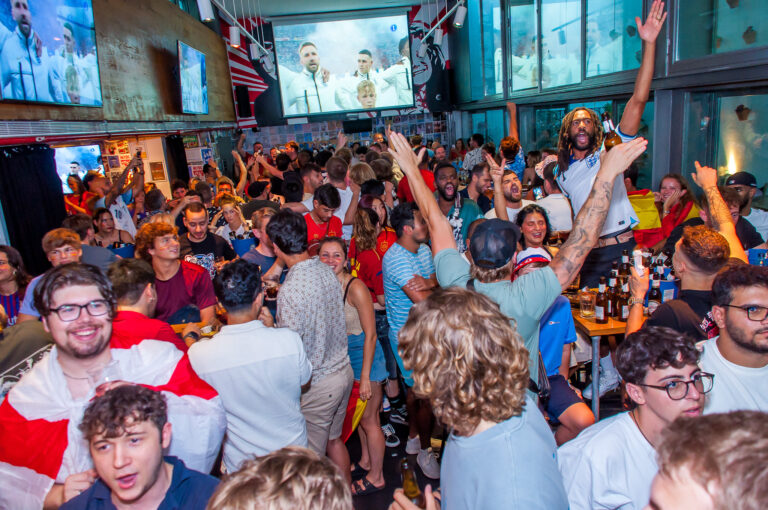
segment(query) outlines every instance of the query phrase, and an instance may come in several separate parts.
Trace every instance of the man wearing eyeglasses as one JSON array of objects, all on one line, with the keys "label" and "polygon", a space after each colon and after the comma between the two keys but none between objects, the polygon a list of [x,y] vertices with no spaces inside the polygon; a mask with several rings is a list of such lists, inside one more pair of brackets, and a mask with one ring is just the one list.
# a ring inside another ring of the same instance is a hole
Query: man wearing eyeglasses
[{"label": "man wearing eyeglasses", "polygon": [[67,264],[55,268],[44,275],[35,293],[35,305],[40,312],[45,329],[50,332],[55,344],[50,353],[33,367],[8,394],[0,408],[0,508],[57,508],[91,486],[96,476],[87,446],[78,428],[90,399],[103,390],[126,382],[143,385],[164,393],[175,438],[168,453],[182,459],[189,468],[208,473],[213,466],[226,426],[226,420],[218,394],[194,373],[185,354],[167,341],[145,340],[129,349],[109,348],[116,299],[109,280],[93,265]]},{"label": "man wearing eyeglasses", "polygon": [[704,405],[704,395],[712,389],[714,377],[698,368],[699,352],[692,338],[665,327],[648,327],[628,336],[619,346],[616,353],[618,371],[626,383],[626,391],[635,407],[629,411],[598,422],[558,449],[558,462],[568,496],[571,510],[614,509],[639,510],[648,503],[652,479],[658,470],[655,449],[665,428],[680,416],[695,417],[701,415]]},{"label": "man wearing eyeglasses", "polygon": [[706,414],[745,410],[768,411],[768,268],[743,264],[728,268],[720,273],[714,281],[712,291],[712,313],[720,331],[720,336],[704,342],[701,363],[702,369],[717,375],[717,388],[707,397]]},{"label": "man wearing eyeglasses", "polygon": [[[74,231],[67,228],[57,228],[46,233],[42,240],[42,248],[46,256],[53,267],[73,262],[80,262],[82,254],[81,240],[78,234]],[[20,308],[17,323],[23,322],[29,320],[38,320],[40,315],[35,307],[34,300],[34,291],[43,275],[39,275],[30,281],[25,292],[25,296]]]}]

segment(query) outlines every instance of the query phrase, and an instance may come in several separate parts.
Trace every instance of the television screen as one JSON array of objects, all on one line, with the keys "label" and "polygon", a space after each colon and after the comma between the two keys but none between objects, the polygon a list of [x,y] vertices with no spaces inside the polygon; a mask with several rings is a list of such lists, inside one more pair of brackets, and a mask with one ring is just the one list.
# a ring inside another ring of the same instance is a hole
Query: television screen
[{"label": "television screen", "polygon": [[102,102],[93,14],[91,0],[7,0],[0,2],[0,97],[4,100],[14,100],[72,105],[101,106]]},{"label": "television screen", "polygon": [[182,104],[182,112],[192,114],[208,114],[208,102],[205,57],[203,53],[180,41],[178,43],[178,51]]},{"label": "television screen", "polygon": [[64,194],[69,194],[75,192],[67,185],[67,179],[70,174],[76,174],[82,179],[87,172],[91,170],[96,170],[104,174],[104,168],[102,160],[100,145],[87,145],[84,146],[59,147],[55,148],[54,154],[57,172],[62,182],[62,186]]},{"label": "television screen", "polygon": [[283,112],[286,117],[336,112],[360,111],[412,107],[414,103],[408,24],[406,14],[392,16],[310,23],[274,24],[273,29]]}]

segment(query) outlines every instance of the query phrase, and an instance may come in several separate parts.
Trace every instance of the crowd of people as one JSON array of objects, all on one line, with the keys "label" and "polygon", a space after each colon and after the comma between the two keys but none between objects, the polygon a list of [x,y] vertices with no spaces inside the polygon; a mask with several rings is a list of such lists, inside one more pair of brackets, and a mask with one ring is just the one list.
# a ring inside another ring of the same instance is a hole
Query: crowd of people
[{"label": "crowd of people", "polygon": [[[353,500],[386,489],[385,456],[402,443],[429,484],[419,496],[396,489],[391,508],[688,509],[759,509],[768,505],[768,268],[749,264],[746,250],[764,244],[768,213],[753,207],[757,179],[743,171],[718,184],[717,170],[697,164],[691,175],[702,196],[678,173],[663,177],[659,191],[638,190],[636,161],[648,144],[636,135],[650,87],[656,39],[667,14],[656,0],[645,23],[637,26],[646,46],[635,89],[615,132],[622,141],[608,147],[598,115],[579,106],[564,117],[557,147],[543,155],[523,152],[514,120],[498,151],[478,134],[450,148],[393,132],[376,133],[371,145],[349,144],[341,132],[332,150],[300,149],[294,141],[266,153],[258,141],[248,153],[241,138],[234,153],[235,179],[226,178],[212,161],[206,166],[204,182],[173,181],[171,198],[144,185],[142,161],[134,158],[114,184],[97,173],[72,183],[65,222],[45,235],[41,244],[52,268],[32,279],[17,249],[0,245],[0,302],[1,306],[0,508],[316,508],[351,509]],[[567,292],[571,286],[595,288],[605,276],[627,291],[626,330],[601,351],[600,378],[582,393],[573,386],[578,338]],[[663,256],[680,292],[645,314],[650,275],[660,267],[629,263],[629,272],[613,273],[614,266],[636,248]],[[622,384],[625,410],[598,422],[584,400]],[[359,457],[344,444],[354,432],[360,440]]]}]

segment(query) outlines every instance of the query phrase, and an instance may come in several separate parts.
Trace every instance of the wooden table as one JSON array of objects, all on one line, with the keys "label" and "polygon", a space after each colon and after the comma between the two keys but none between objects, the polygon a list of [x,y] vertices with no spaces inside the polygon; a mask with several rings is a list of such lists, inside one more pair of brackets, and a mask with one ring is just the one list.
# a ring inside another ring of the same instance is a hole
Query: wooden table
[{"label": "wooden table", "polygon": [[578,308],[572,308],[572,313],[576,328],[591,338],[592,348],[592,410],[596,420],[599,420],[599,402],[600,398],[599,385],[600,340],[603,336],[618,335],[625,334],[626,322],[610,318],[606,324],[599,324],[595,322],[594,318],[582,318]]},{"label": "wooden table", "polygon": [[[183,331],[189,324],[190,323],[183,323],[181,324],[171,324],[171,328],[173,329],[175,333],[180,335]],[[199,322],[198,321],[197,326],[201,328],[205,326],[207,324],[204,322]]]}]

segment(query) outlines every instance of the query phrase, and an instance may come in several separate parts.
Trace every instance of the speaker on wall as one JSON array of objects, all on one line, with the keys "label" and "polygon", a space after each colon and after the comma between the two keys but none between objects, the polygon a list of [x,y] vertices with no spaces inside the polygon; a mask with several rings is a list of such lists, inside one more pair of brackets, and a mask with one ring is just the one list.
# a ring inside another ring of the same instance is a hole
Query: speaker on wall
[{"label": "speaker on wall", "polygon": [[248,118],[253,116],[253,115],[249,98],[248,87],[243,85],[235,85],[235,95],[237,112],[238,118]]},{"label": "speaker on wall", "polygon": [[369,118],[367,119],[345,121],[342,122],[344,133],[352,133],[369,132],[373,130],[373,120]]}]

